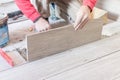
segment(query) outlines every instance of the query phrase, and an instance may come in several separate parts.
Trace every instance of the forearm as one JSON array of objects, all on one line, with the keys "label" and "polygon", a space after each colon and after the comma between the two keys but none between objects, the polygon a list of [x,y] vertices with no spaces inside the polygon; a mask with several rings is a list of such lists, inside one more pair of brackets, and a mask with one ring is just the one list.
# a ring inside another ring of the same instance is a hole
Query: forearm
[{"label": "forearm", "polygon": [[34,7],[30,2],[30,0],[15,0],[16,3],[20,9],[24,14],[25,15],[31,20],[34,22],[37,18],[41,16],[40,14]]}]

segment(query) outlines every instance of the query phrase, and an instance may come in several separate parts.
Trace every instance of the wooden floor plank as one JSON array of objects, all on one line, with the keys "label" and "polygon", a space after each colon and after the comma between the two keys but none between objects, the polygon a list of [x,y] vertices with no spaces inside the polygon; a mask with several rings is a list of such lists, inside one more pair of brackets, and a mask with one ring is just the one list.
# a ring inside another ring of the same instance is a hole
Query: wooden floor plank
[{"label": "wooden floor plank", "polygon": [[[84,46],[82,46],[78,48],[72,49],[68,51],[58,54],[52,56],[36,61],[20,66],[3,72],[0,72],[0,79],[3,80],[10,80],[8,79],[17,80],[37,80],[41,78],[46,78],[50,76],[53,76],[57,74],[62,73],[71,69],[84,65],[88,63],[93,62],[101,58],[106,56],[111,55],[115,52],[119,50],[120,50],[120,35],[119,35],[109,38],[98,41]],[[119,54],[115,57],[114,55],[114,59],[118,60]],[[104,64],[104,59],[101,63],[102,66]],[[109,59],[107,60],[111,62],[111,59]],[[115,71],[117,68],[119,66],[115,67]],[[113,43],[115,44],[110,44]],[[106,60],[105,61],[106,63]],[[102,63],[103,61],[103,64]],[[104,71],[103,72],[104,74]]]},{"label": "wooden floor plank", "polygon": [[91,63],[81,66],[77,68],[72,69],[68,71],[64,72],[60,74],[55,75],[51,77],[48,77],[48,79],[38,79],[41,80],[112,80],[119,72],[120,74],[120,61],[119,63],[120,59],[120,51],[118,52],[117,52],[114,54],[106,57],[99,60],[97,60]]},{"label": "wooden floor plank", "polygon": [[69,25],[62,27],[58,28],[45,32],[36,34],[28,35],[27,38],[28,54],[28,61],[32,61],[35,60],[55,54],[61,52],[66,51],[66,50],[81,46],[81,45],[95,41],[101,39],[102,25],[102,21],[99,19],[95,19],[90,21],[85,25],[86,26],[82,29],[77,31],[74,30],[73,25]]}]

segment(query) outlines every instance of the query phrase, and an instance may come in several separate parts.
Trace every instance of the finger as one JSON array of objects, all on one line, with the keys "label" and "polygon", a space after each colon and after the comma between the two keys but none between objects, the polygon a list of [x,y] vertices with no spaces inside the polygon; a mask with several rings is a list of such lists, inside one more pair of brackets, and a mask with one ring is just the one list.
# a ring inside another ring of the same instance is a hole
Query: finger
[{"label": "finger", "polygon": [[35,27],[35,31],[37,32],[41,32],[41,28],[36,26]]},{"label": "finger", "polygon": [[40,28],[39,32],[43,32],[42,28],[41,30]]},{"label": "finger", "polygon": [[49,24],[49,27],[47,27],[48,30],[52,29],[52,28]]},{"label": "finger", "polygon": [[41,30],[40,29],[36,29],[37,32],[41,32]]},{"label": "finger", "polygon": [[79,24],[80,23],[81,23],[83,17],[79,17],[75,22],[74,27],[75,29]]},{"label": "finger", "polygon": [[90,19],[86,19],[81,25],[81,26],[77,29],[81,28],[79,29],[82,29],[88,21]]},{"label": "finger", "polygon": [[77,29],[77,28],[81,27],[81,24],[85,22],[83,21],[87,21],[85,20],[89,18],[88,17],[87,15],[84,15],[80,24],[79,22],[75,29],[76,31]]},{"label": "finger", "polygon": [[88,21],[88,19],[85,19],[82,23],[78,25],[78,27],[74,30],[82,29]]},{"label": "finger", "polygon": [[51,25],[50,27],[49,25],[48,29],[52,29]]},{"label": "finger", "polygon": [[49,24],[47,25],[46,26],[44,30],[45,31],[49,30],[50,28],[51,30],[51,26]]},{"label": "finger", "polygon": [[79,24],[80,23],[81,23],[84,16],[85,15],[79,14],[81,16],[77,16],[77,18],[75,22],[74,27],[75,29]]},{"label": "finger", "polygon": [[42,30],[45,31],[50,30],[48,29],[50,28],[46,27]]},{"label": "finger", "polygon": [[47,29],[46,27],[46,31],[50,30],[49,26]]},{"label": "finger", "polygon": [[48,27],[45,29],[47,30],[51,29],[51,26],[49,24]]},{"label": "finger", "polygon": [[78,25],[75,29],[75,30],[82,29],[88,21],[90,19],[86,18],[85,20]]},{"label": "finger", "polygon": [[38,32],[42,32],[45,31],[45,28],[41,28],[37,29]]},{"label": "finger", "polygon": [[44,29],[40,29],[37,31],[42,32],[44,31]]},{"label": "finger", "polygon": [[49,28],[46,28],[45,31],[49,30]]}]

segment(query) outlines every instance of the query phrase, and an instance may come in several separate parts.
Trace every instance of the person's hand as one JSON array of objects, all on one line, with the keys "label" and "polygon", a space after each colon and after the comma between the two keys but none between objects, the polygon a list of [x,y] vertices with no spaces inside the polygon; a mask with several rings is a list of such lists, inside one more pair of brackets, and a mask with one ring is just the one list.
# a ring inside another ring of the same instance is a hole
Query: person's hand
[{"label": "person's hand", "polygon": [[36,22],[35,23],[35,27],[36,31],[41,32],[46,31],[50,29],[51,29],[51,27],[47,21],[43,18],[41,18]]},{"label": "person's hand", "polygon": [[81,7],[77,14],[76,20],[74,26],[75,30],[78,30],[80,28],[81,30],[88,21],[90,13],[90,8],[87,6],[81,6]]}]

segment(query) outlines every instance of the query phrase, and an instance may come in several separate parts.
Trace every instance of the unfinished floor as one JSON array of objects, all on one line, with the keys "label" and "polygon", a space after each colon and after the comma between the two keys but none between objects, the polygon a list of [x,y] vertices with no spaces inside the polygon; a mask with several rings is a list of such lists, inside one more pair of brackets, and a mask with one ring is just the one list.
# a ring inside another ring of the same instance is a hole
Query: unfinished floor
[{"label": "unfinished floor", "polygon": [[[116,78],[119,78],[120,72],[120,50],[120,34],[117,35],[109,38],[108,38],[95,42],[89,44],[76,48],[60,53],[40,60],[25,64],[6,71],[0,72],[0,79],[3,80],[10,80],[8,79],[16,80],[82,80],[116,80]],[[113,43],[115,44],[110,44]]]},{"label": "unfinished floor", "polygon": [[[40,60],[35,61],[30,63],[28,63],[22,58],[18,59],[17,61],[21,60],[15,64],[20,64],[11,69],[11,67],[7,70],[0,72],[0,80],[44,80],[120,80],[120,56],[120,37],[119,31],[120,33],[119,26],[119,22],[111,21],[110,19],[110,24],[108,24],[103,27],[103,34],[106,36],[112,36],[109,38],[104,37],[105,39],[100,40],[83,46],[72,49],[69,50],[55,55],[44,58]],[[9,29],[11,37],[10,38],[11,40],[9,44],[3,49],[8,52],[13,52],[18,53],[17,48],[21,47],[21,50],[24,46],[22,45],[25,45],[24,41],[25,35],[31,33],[29,30],[30,27],[34,25],[33,24],[31,21],[27,20],[24,21],[12,24],[9,25]],[[16,56],[20,56],[15,54],[14,59],[16,59]],[[24,25],[21,25],[21,23],[24,23]],[[113,26],[111,26],[112,23]],[[113,29],[114,27],[114,31]],[[19,38],[18,36],[19,34]]]}]

